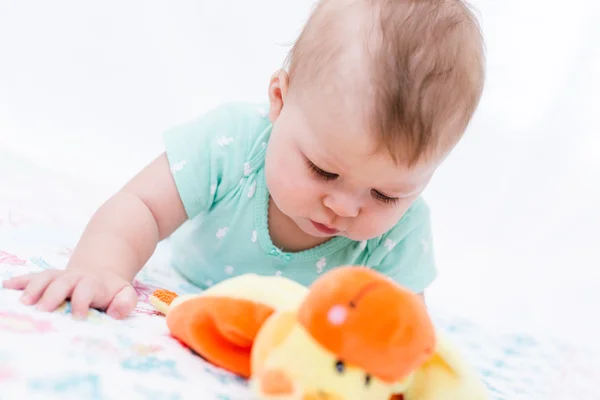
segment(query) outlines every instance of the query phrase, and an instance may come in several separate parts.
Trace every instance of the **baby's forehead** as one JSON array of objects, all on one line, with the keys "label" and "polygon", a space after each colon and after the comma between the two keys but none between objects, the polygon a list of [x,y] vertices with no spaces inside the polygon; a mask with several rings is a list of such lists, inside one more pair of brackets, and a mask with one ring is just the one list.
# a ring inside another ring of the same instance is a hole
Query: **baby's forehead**
[{"label": "baby's forehead", "polygon": [[[372,105],[367,97],[363,96],[351,95],[351,88],[345,94],[341,89],[325,95],[323,88],[315,87],[306,90],[306,95],[295,99],[294,103],[295,113],[301,117],[295,118],[300,125],[298,129],[301,134],[306,136],[306,140],[332,154],[336,152],[343,153],[348,162],[354,160],[358,163],[375,160],[392,168],[399,170],[412,168],[408,160],[405,164],[400,157],[395,157],[402,152],[402,147],[407,149],[407,159],[413,145],[409,136],[402,140],[403,135],[399,134],[400,139],[396,141],[394,154],[390,153],[388,143],[385,143],[373,120],[376,116],[370,111]],[[429,162],[428,158],[425,153],[418,164],[425,164]]]}]

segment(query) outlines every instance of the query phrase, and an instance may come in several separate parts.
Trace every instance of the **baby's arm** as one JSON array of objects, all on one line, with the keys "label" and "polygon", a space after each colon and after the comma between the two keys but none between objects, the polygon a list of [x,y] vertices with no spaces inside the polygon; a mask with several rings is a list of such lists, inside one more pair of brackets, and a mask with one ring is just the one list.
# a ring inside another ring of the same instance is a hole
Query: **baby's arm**
[{"label": "baby's arm", "polygon": [[89,265],[100,264],[103,269],[113,271],[130,282],[148,260],[154,251],[158,242],[167,237],[186,220],[186,214],[171,174],[167,156],[163,154],[145,168],[102,206],[91,219],[78,244],[69,263],[68,268],[79,268]]},{"label": "baby's arm", "polygon": [[150,258],[158,242],[171,234],[186,220],[187,216],[172,176],[166,155],[162,154],[145,168],[97,210],[86,227],[65,270],[53,270],[17,277],[4,282],[4,287],[24,291],[22,299],[25,304],[36,304],[40,310],[53,311],[66,299],[71,298],[73,315],[84,316],[90,307],[107,310],[108,314],[116,318],[124,317],[135,308],[137,301],[136,293],[131,284],[132,280]]}]

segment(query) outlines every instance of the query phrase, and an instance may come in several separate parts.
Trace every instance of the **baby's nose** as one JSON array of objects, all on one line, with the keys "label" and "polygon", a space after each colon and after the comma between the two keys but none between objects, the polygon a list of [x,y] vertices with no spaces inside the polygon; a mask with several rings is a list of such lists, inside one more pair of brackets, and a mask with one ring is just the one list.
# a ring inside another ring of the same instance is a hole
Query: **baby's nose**
[{"label": "baby's nose", "polygon": [[331,210],[335,214],[340,217],[353,218],[358,216],[360,211],[360,206],[357,200],[350,196],[343,194],[338,194],[334,196],[326,196],[323,201],[324,205]]}]

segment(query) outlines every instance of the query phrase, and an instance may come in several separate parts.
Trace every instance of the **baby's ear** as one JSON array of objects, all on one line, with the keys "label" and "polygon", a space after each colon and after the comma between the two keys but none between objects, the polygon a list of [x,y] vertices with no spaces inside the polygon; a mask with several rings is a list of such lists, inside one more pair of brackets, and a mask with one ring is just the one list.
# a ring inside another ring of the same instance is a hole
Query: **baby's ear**
[{"label": "baby's ear", "polygon": [[488,400],[489,396],[485,387],[479,376],[461,356],[448,340],[442,337],[438,334],[436,350],[432,357],[417,370],[405,390],[397,393],[403,393],[403,397],[397,399],[410,400]]},{"label": "baby's ear", "polygon": [[284,70],[279,70],[272,75],[269,85],[268,95],[270,104],[269,118],[273,124],[279,116],[286,100],[289,83],[289,78],[288,73]]}]

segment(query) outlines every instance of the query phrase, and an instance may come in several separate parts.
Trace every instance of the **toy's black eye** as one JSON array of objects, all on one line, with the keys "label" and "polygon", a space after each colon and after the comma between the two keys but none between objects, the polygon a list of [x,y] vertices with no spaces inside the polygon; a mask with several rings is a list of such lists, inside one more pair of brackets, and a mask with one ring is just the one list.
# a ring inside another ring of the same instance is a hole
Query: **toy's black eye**
[{"label": "toy's black eye", "polygon": [[344,365],[343,361],[338,360],[335,365],[336,370],[341,374],[342,373],[345,371],[345,363]]},{"label": "toy's black eye", "polygon": [[365,386],[369,386],[371,383],[371,379],[372,379],[371,375],[367,374],[366,376],[365,374]]}]

